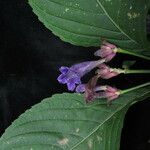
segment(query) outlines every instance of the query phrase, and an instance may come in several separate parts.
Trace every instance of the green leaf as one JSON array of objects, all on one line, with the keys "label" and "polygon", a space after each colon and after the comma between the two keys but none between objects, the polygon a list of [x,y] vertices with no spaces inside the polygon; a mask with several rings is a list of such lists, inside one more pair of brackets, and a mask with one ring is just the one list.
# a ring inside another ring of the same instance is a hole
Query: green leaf
[{"label": "green leaf", "polygon": [[136,63],[136,61],[132,61],[128,60],[129,61],[124,61],[122,65],[122,68],[127,69],[128,69]]},{"label": "green leaf", "polygon": [[116,0],[29,0],[29,3],[33,9],[33,10],[38,17],[44,24],[48,29],[52,30],[53,33],[58,36],[63,40],[76,45],[83,46],[100,46],[101,39],[105,39],[112,43],[116,44],[122,48],[131,49],[136,53],[144,54],[148,55],[150,51],[146,51],[146,49],[150,48],[150,44],[147,38],[146,27],[146,19],[148,11],[150,7],[150,0]]},{"label": "green leaf", "polygon": [[41,103],[36,105],[22,115],[15,121],[12,124],[4,133],[0,140],[1,150],[11,150],[9,149],[18,150],[81,150],[118,150],[120,141],[121,130],[123,125],[123,120],[126,112],[130,105],[131,105],[136,101],[142,100],[150,96],[150,87],[146,87],[138,90],[130,92],[121,96],[108,107],[105,100],[98,100],[91,104],[87,105],[83,99],[83,95],[73,94],[57,94],[50,98],[45,99]]}]

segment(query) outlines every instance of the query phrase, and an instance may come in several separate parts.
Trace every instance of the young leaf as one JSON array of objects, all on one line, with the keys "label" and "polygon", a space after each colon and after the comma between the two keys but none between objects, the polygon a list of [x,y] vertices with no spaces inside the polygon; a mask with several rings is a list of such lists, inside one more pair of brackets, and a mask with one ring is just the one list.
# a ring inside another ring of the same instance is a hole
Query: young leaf
[{"label": "young leaf", "polygon": [[76,94],[55,94],[52,98],[48,98],[33,107],[22,115],[15,121],[12,124],[5,132],[0,140],[0,150],[11,150],[9,149],[18,150],[81,150],[118,150],[120,141],[121,129],[122,129],[124,116],[127,110],[131,104],[136,101],[145,99],[150,96],[150,87],[146,87],[123,95],[115,101],[108,107],[105,100],[98,100],[94,103],[88,105],[84,103],[83,96]]},{"label": "young leaf", "polygon": [[129,61],[124,61],[122,65],[122,68],[127,69],[128,69],[136,63],[136,61],[127,60]]},{"label": "young leaf", "polygon": [[116,0],[29,0],[29,3],[33,9],[33,10],[38,17],[45,25],[49,29],[63,40],[79,46],[99,46],[101,39],[106,39],[106,40],[119,46],[122,48],[131,49],[133,52],[142,54],[146,53],[146,55],[150,55],[150,51],[146,50],[146,49],[150,48],[150,44],[147,39],[146,26],[146,20],[148,11],[150,7],[150,0]]}]

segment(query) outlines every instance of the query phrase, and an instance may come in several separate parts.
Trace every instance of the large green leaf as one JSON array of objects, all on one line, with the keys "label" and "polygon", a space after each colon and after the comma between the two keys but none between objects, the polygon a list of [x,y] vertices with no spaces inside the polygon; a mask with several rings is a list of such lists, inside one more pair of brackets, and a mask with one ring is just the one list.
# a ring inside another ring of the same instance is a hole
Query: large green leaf
[{"label": "large green leaf", "polygon": [[64,150],[118,150],[119,148],[120,138],[123,121],[126,112],[130,105],[132,105],[134,101],[142,100],[150,96],[150,87],[146,87],[123,95],[109,106],[108,107],[105,100],[98,100],[91,104],[87,105],[83,99],[83,95],[73,94],[59,94],[55,95],[51,98],[47,98],[39,104],[36,105],[22,115],[15,121],[12,124],[4,133],[0,140],[0,150]]},{"label": "large green leaf", "polygon": [[128,48],[137,53],[145,53],[150,54],[149,51],[145,52],[150,46],[148,39],[147,41],[146,24],[146,18],[148,11],[150,7],[150,0],[90,0],[29,0],[29,3],[32,7],[34,12],[45,25],[48,29],[52,30],[54,34],[58,35],[62,40],[69,42],[76,45],[85,46],[99,46],[101,38],[107,39],[108,41],[116,44],[122,48]]}]

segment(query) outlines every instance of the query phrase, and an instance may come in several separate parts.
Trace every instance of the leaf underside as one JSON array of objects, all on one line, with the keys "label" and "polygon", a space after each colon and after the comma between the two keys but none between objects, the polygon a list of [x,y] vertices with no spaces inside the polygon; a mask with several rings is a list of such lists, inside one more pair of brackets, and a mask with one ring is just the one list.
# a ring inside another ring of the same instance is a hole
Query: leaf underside
[{"label": "leaf underside", "polygon": [[56,35],[60,37],[63,40],[72,44],[83,46],[99,46],[102,39],[106,39],[106,40],[119,46],[123,48],[129,49],[136,53],[144,54],[146,55],[150,55],[150,51],[148,49],[150,46],[148,39],[147,41],[146,24],[146,19],[148,11],[150,7],[150,0],[144,0],[140,1],[134,0],[77,0],[29,0],[29,3],[33,9],[33,10],[38,17],[41,22]]},{"label": "leaf underside", "polygon": [[91,104],[85,104],[83,99],[83,95],[73,94],[57,94],[50,98],[45,99],[41,103],[34,106],[29,110],[22,115],[15,121],[12,124],[4,133],[0,140],[0,150],[51,150],[118,150],[120,141],[121,130],[123,125],[123,120],[126,112],[129,107],[133,102],[137,101],[142,100],[150,96],[150,87],[146,87],[123,95],[115,101],[108,107],[105,100],[98,100]]}]

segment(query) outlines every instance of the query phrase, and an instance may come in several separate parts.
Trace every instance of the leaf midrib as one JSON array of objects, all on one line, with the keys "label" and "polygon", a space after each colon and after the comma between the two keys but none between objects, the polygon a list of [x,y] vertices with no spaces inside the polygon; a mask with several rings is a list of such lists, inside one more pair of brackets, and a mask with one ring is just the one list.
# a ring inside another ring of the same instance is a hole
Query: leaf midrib
[{"label": "leaf midrib", "polygon": [[[89,24],[83,22],[79,22],[79,21],[66,18],[61,17],[50,13],[46,11],[47,14],[56,18],[57,18],[68,21],[80,24],[91,27],[103,30],[108,32],[119,33],[117,34],[121,33],[119,31],[109,30],[105,28],[103,28]],[[31,2],[33,5],[44,12],[44,9],[43,9],[36,4],[37,3]],[[92,36],[99,37],[94,35],[89,35],[90,36]],[[56,27],[61,29],[63,29],[57,26]],[[78,34],[80,33],[76,33],[74,34]],[[105,15],[104,13],[103,15]],[[70,32],[69,30],[68,32]]]}]

